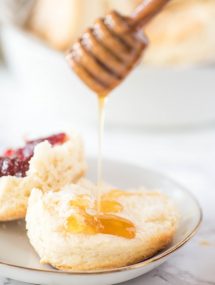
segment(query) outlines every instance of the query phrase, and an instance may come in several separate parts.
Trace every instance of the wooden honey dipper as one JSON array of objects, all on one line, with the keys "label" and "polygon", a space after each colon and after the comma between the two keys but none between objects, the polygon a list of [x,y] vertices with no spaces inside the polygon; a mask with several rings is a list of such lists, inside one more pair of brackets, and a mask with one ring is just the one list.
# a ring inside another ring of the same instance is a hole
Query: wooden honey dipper
[{"label": "wooden honey dipper", "polygon": [[85,32],[71,48],[67,55],[67,59],[70,65],[77,75],[95,92],[100,96],[105,96],[123,80],[133,68],[141,56],[143,51],[147,46],[148,42],[144,34],[139,32],[141,28],[157,14],[169,0],[144,0],[135,10],[130,17],[121,16],[117,11],[112,11],[103,18],[97,20],[93,26],[85,31]]}]

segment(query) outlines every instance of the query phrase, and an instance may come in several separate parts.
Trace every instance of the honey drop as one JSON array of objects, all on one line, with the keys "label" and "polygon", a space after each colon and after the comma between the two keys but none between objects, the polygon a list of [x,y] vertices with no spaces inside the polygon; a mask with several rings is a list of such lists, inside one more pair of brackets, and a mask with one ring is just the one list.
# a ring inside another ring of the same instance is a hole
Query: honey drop
[{"label": "honey drop", "polygon": [[127,219],[118,216],[112,215],[99,215],[98,219],[99,225],[99,233],[107,234],[112,235],[123,237],[129,239],[131,239],[135,237],[135,227],[133,223]]},{"label": "honey drop", "polygon": [[104,213],[117,213],[122,211],[123,210],[123,206],[118,202],[113,200],[101,200],[100,209],[101,212]]}]

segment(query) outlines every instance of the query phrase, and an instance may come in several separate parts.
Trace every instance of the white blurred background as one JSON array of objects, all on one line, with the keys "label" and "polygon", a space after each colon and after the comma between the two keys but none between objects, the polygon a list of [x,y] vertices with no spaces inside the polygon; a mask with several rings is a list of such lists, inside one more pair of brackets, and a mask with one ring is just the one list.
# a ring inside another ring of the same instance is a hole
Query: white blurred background
[{"label": "white blurred background", "polygon": [[[15,87],[16,95],[6,95],[1,91],[0,98],[2,106],[9,104],[10,108],[2,108],[0,116],[12,127],[17,134],[24,133],[67,127],[94,125],[97,117],[95,95],[79,81],[69,68],[64,58],[66,52],[77,37],[98,17],[104,15],[109,9],[116,9],[123,13],[128,14],[136,7],[140,0],[45,0],[0,0],[1,38],[2,51],[7,70],[11,75],[11,79],[7,76],[7,81],[14,80],[19,87]],[[214,89],[215,29],[215,0],[173,0],[157,18],[146,27],[146,33],[151,41],[151,45],[146,52],[142,62],[123,84],[113,92],[109,99],[107,110],[107,128],[121,129],[156,130],[199,127],[211,124],[215,121],[214,107],[215,103]]]}]

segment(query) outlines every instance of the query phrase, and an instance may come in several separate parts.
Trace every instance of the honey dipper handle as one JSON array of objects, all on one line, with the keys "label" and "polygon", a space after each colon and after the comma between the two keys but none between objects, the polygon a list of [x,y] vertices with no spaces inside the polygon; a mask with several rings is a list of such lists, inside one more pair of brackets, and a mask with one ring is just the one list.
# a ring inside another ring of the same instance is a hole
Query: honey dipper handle
[{"label": "honey dipper handle", "polygon": [[131,24],[134,29],[137,29],[141,27],[146,23],[152,19],[163,7],[163,6],[169,2],[169,0],[143,0],[142,2],[136,9],[132,14],[131,17],[132,21]]}]

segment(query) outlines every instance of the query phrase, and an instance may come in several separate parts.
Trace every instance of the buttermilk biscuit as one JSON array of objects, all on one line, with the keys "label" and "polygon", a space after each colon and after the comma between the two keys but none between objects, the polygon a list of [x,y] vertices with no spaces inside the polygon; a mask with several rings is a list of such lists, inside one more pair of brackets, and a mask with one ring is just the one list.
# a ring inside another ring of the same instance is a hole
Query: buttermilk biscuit
[{"label": "buttermilk biscuit", "polygon": [[188,65],[214,62],[215,58],[215,0],[173,0],[164,8],[162,12],[158,15],[145,27],[145,31],[149,38],[150,43],[149,47],[146,51],[143,59],[144,63],[156,65]]},{"label": "buttermilk biscuit", "polygon": [[52,47],[56,49],[64,51],[68,49],[73,41],[77,39],[84,30],[94,22],[94,20],[104,14],[106,9],[106,5],[105,0],[95,0],[91,1],[87,0],[36,0],[35,4],[27,25],[30,30],[43,39]]},{"label": "buttermilk biscuit", "polygon": [[58,192],[48,192],[44,193],[38,189],[33,189],[28,202],[28,207],[26,216],[27,234],[32,245],[40,257],[42,263],[50,264],[55,267],[62,270],[91,270],[120,267],[135,263],[151,256],[166,246],[170,243],[176,230],[177,224],[177,211],[169,199],[163,193],[147,191],[141,189],[134,190],[132,196],[121,195],[115,199],[124,207],[116,216],[128,219],[133,222],[136,230],[134,238],[130,239],[115,235],[99,233],[95,234],[75,233],[68,229],[68,218],[76,215],[77,208],[73,207],[77,195],[90,195],[91,203],[95,202],[94,197],[96,189],[91,183],[80,183],[83,185],[70,185]]},{"label": "buttermilk biscuit", "polygon": [[63,186],[69,183],[79,181],[77,180],[85,174],[86,166],[84,155],[83,146],[79,136],[75,134],[70,136],[69,140],[61,145],[52,146],[48,141],[41,142],[35,147],[34,154],[29,163],[29,169],[26,176],[27,177],[4,176],[0,178],[0,221],[6,221],[24,218],[25,216],[27,205],[27,201],[31,191],[35,187],[39,187],[44,191],[52,190],[53,191],[58,191]]}]

